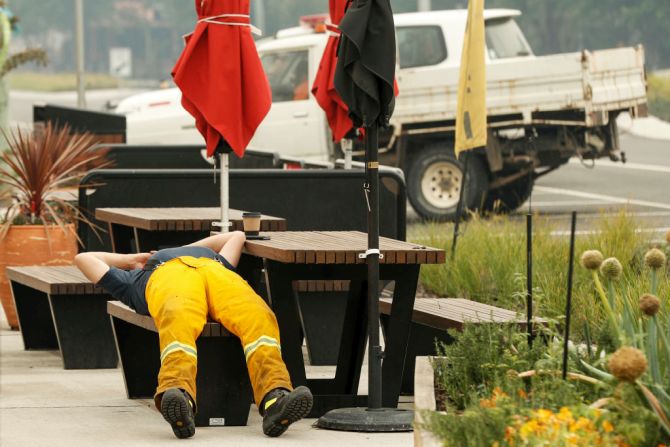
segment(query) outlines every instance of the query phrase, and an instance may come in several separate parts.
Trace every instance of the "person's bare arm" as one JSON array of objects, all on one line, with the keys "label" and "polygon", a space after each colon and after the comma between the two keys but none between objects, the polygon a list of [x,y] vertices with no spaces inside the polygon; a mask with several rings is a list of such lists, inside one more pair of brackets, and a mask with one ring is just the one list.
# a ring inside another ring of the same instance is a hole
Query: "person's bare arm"
[{"label": "person's bare arm", "polygon": [[212,236],[210,236],[187,245],[188,246],[193,246],[206,247],[211,249],[216,252],[220,252],[227,242],[234,238],[239,238],[240,236],[244,236],[244,233],[240,231],[232,231],[234,232],[222,233]]},{"label": "person's bare arm", "polygon": [[127,270],[142,268],[151,255],[150,253],[127,254],[122,254],[103,252],[84,252],[75,256],[74,263],[91,282],[96,283],[106,274],[110,267],[114,267]]},{"label": "person's bare arm", "polygon": [[188,245],[189,246],[194,246],[207,247],[220,254],[232,265],[236,267],[239,261],[246,238],[242,231],[234,231],[227,233],[223,233],[205,238]]}]

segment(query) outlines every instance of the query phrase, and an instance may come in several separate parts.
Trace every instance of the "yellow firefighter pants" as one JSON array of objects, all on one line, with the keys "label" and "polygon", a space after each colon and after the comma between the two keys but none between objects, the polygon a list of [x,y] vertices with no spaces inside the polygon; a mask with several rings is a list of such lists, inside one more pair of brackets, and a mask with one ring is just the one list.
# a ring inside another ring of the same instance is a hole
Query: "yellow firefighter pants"
[{"label": "yellow firefighter pants", "polygon": [[241,340],[256,404],[260,407],[261,401],[267,392],[278,387],[292,389],[290,377],[282,358],[278,325],[274,314],[267,305],[239,275],[212,259],[184,256],[167,262],[156,269],[152,274],[146,288],[146,295],[149,311],[155,322],[159,333],[161,356],[161,365],[156,393],[156,402],[168,388],[177,387],[186,390],[195,401],[196,395],[197,353],[196,341],[206,323],[208,314]]}]

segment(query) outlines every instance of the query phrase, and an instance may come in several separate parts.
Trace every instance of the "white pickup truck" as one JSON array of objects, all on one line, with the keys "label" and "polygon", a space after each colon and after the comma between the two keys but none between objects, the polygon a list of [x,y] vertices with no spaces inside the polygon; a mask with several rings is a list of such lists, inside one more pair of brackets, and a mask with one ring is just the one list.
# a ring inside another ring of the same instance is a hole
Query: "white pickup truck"
[{"label": "white pickup truck", "polygon": [[[518,207],[529,197],[535,179],[565,164],[570,157],[621,159],[615,117],[624,110],[634,116],[646,116],[646,85],[643,47],[634,47],[543,56],[535,56],[515,20],[520,11],[505,9],[485,10],[487,55],[487,105],[489,140],[487,149],[475,152],[468,165],[464,194],[466,206],[470,209],[508,211]],[[459,70],[467,10],[395,14],[399,68],[397,78],[400,91],[390,128],[380,134],[380,159],[383,163],[401,167],[406,175],[409,200],[419,215],[431,219],[450,219],[454,217],[462,180],[462,166],[453,154],[454,129]],[[305,93],[305,81],[310,85],[316,74],[327,37],[317,26],[303,26],[282,30],[275,37],[258,41],[257,46],[273,92],[272,108],[250,144],[250,148],[310,159],[332,160],[341,156],[339,146],[332,144],[325,115],[312,96]],[[116,111],[128,115],[128,143],[201,143],[202,139],[195,129],[193,119],[180,107],[180,93],[176,88],[137,95],[121,102]],[[360,156],[362,147],[356,146],[354,154]]]}]

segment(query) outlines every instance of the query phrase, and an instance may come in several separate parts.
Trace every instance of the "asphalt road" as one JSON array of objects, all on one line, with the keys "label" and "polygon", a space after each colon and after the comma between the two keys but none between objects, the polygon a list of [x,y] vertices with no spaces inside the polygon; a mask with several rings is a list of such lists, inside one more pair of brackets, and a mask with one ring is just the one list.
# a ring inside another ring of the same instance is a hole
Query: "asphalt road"
[{"label": "asphalt road", "polygon": [[[581,228],[588,227],[588,222],[604,213],[615,213],[624,208],[637,215],[641,224],[647,231],[660,232],[670,228],[670,140],[657,140],[628,135],[621,135],[621,145],[627,156],[627,164],[615,163],[605,160],[597,160],[594,165],[573,158],[570,163],[539,179],[536,183],[530,203],[533,211],[559,219],[567,218],[571,211],[577,211]],[[526,214],[529,206],[529,201],[515,214]]]}]

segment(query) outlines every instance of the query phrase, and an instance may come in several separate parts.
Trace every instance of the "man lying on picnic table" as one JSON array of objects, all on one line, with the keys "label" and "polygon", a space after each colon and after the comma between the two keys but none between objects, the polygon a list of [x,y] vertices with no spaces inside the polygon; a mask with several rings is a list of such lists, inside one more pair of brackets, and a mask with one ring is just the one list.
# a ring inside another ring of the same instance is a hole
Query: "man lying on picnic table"
[{"label": "man lying on picnic table", "polygon": [[197,357],[196,342],[209,315],[241,340],[256,403],[263,418],[263,432],[270,437],[279,436],[293,423],[307,415],[314,401],[310,390],[303,386],[293,389],[289,375],[281,356],[278,325],[274,314],[268,306],[234,270],[240,258],[245,239],[244,232],[231,232],[208,237],[187,246],[160,250],[152,253],[122,254],[92,252],[77,254],[75,264],[88,279],[141,314],[152,316],[159,333],[161,356],[161,362],[155,399],[156,406],[171,425],[177,438],[189,438],[195,434],[194,414],[195,409]]}]

